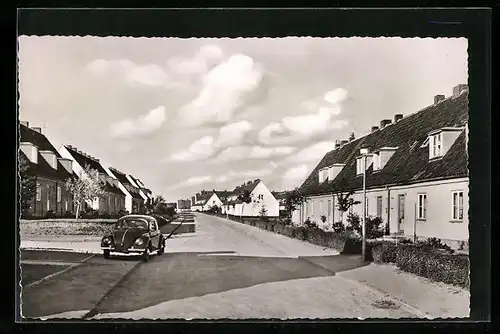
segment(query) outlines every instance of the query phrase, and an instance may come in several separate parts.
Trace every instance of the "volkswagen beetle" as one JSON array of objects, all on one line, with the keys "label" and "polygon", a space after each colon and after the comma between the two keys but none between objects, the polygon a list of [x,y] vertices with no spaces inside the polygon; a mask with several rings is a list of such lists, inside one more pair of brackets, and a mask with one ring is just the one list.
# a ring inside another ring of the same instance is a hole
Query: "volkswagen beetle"
[{"label": "volkswagen beetle", "polygon": [[119,218],[114,227],[112,234],[104,236],[101,241],[101,247],[105,259],[109,258],[111,252],[123,253],[125,254],[134,253],[141,254],[144,261],[148,261],[152,252],[156,251],[157,256],[163,254],[165,249],[165,239],[158,227],[157,220],[153,217],[145,215],[128,215]]}]

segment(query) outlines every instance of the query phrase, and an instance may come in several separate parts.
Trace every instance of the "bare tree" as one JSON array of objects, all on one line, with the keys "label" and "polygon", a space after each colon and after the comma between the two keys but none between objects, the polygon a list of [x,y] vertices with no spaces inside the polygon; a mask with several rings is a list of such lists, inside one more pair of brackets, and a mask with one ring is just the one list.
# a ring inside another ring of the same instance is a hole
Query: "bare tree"
[{"label": "bare tree", "polygon": [[76,204],[76,209],[75,218],[78,219],[81,208],[85,202],[93,201],[103,197],[105,193],[103,184],[99,178],[99,174],[97,170],[92,169],[87,165],[84,170],[80,172],[78,178],[71,178],[67,180],[66,184],[66,188],[73,194],[74,200]]},{"label": "bare tree", "polygon": [[348,211],[352,206],[357,205],[361,203],[360,201],[355,201],[352,197],[354,190],[350,189],[348,190],[344,181],[332,192],[335,194],[337,200],[337,204],[336,206],[340,213],[341,217],[341,222],[343,222],[343,217],[344,213]]},{"label": "bare tree", "polygon": [[286,212],[288,217],[287,218],[288,222],[291,222],[293,212],[298,209],[303,202],[303,197],[297,186],[296,188],[290,191],[286,192],[285,201],[284,200],[285,210]]}]

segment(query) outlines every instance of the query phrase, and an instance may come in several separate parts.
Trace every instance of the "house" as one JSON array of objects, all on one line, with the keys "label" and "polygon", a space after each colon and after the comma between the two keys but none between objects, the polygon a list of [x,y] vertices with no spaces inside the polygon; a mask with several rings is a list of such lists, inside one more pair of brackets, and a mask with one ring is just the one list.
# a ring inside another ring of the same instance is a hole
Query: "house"
[{"label": "house", "polygon": [[72,161],[61,156],[51,143],[42,133],[41,128],[37,127],[30,128],[28,122],[20,122],[20,141],[19,158],[28,161],[28,174],[35,177],[36,185],[36,193],[29,202],[29,209],[24,214],[38,217],[42,217],[52,213],[58,217],[68,212],[73,212],[73,196],[66,188],[65,184],[68,179],[76,176],[73,171]]},{"label": "house", "polygon": [[178,199],[177,207],[180,212],[187,211],[189,211],[191,208],[191,200],[189,199],[180,199],[179,201]]},{"label": "house", "polygon": [[[266,212],[265,215],[269,217],[279,217],[279,203],[272,193],[267,187],[262,180],[256,179],[255,181],[250,181],[235,188],[228,196],[224,206],[223,213],[234,216],[251,217],[258,217],[262,215],[262,209],[264,208]],[[251,202],[249,203],[244,203],[238,199],[238,195],[246,191],[250,192]]]},{"label": "house", "polygon": [[221,209],[223,205],[223,203],[220,197],[219,198],[219,194],[223,194],[223,192],[218,192],[214,190],[212,192],[207,194],[205,202],[202,205],[202,211],[207,211],[213,208],[214,207]]},{"label": "house", "polygon": [[108,167],[107,170],[110,174],[107,175],[112,176],[118,180],[120,189],[126,194],[125,199],[125,210],[132,214],[145,212],[145,201],[143,197],[140,192],[140,189],[132,184],[129,177],[124,173],[117,169],[112,167]]},{"label": "house", "polygon": [[99,173],[99,177],[104,187],[105,195],[102,197],[86,203],[84,208],[81,209],[84,210],[90,208],[97,211],[101,214],[105,213],[110,214],[116,213],[125,210],[125,202],[126,194],[120,188],[117,180],[109,175],[106,170],[100,162],[100,160],[70,145],[62,145],[59,150],[59,152],[63,157],[72,161],[72,168],[76,175],[80,175],[84,170],[86,166],[97,171]]},{"label": "house", "polygon": [[[321,224],[320,220],[323,215],[327,217],[326,226],[338,221],[346,222],[346,216],[350,212],[363,216],[363,204],[353,205],[345,215],[338,211],[336,192],[354,190],[353,200],[363,202],[363,175],[366,175],[366,216],[381,217],[391,235],[420,238],[436,237],[452,246],[456,246],[468,240],[468,188],[469,182],[467,165],[468,121],[468,85],[459,85],[453,88],[453,95],[447,98],[442,95],[435,96],[433,104],[415,113],[405,117],[401,114],[395,115],[394,121],[387,119],[381,121],[380,126],[373,126],[371,132],[359,138],[337,142],[333,150],[327,153],[299,188],[305,200],[300,209],[293,213],[293,222],[303,223],[307,218]],[[367,150],[369,154],[361,155],[361,148]]]},{"label": "house", "polygon": [[286,197],[288,192],[286,191],[277,192],[279,191],[274,191],[272,192],[274,196],[278,201],[279,203],[279,216],[282,217],[286,217],[287,215],[285,203]]},{"label": "house", "polygon": [[127,175],[127,176],[133,185],[139,188],[140,193],[143,198],[145,201],[154,199],[152,193],[150,189],[146,188],[143,182],[137,178],[131,175]]},{"label": "house", "polygon": [[200,193],[195,194],[194,199],[194,203],[191,207],[192,212],[193,211],[204,211],[204,207],[207,202],[211,197],[213,193],[214,192],[202,190]]}]

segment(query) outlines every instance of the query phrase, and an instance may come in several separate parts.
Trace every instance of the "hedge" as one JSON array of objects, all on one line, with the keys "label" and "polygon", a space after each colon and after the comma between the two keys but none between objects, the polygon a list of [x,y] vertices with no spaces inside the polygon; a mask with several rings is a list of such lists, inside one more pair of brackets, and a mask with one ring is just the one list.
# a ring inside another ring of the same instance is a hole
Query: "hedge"
[{"label": "hedge", "polygon": [[273,231],[280,234],[283,234],[284,229],[285,225],[280,223],[276,223],[273,228]]},{"label": "hedge", "polygon": [[388,241],[382,242],[384,241],[376,241],[378,242],[367,243],[367,254],[371,256],[371,260],[378,264],[383,263],[395,263],[397,254],[397,247],[395,243]]},{"label": "hedge", "polygon": [[426,247],[411,245],[399,245],[397,251],[396,260],[396,264],[398,268],[404,271],[418,275],[432,280],[463,287],[468,289],[470,285],[469,270],[469,259],[467,254],[455,254]]}]

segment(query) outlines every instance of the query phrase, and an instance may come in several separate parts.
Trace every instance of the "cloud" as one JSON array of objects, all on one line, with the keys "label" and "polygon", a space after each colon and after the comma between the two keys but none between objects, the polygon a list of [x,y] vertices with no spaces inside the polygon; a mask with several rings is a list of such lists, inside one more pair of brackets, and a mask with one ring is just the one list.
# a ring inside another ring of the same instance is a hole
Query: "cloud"
[{"label": "cloud", "polygon": [[283,163],[307,163],[318,162],[318,159],[321,159],[327,153],[334,149],[334,141],[322,141],[313,144],[309,146],[302,149],[292,156],[288,157]]},{"label": "cloud", "polygon": [[134,119],[130,118],[114,123],[110,124],[110,134],[113,138],[122,139],[129,139],[147,136],[159,131],[166,119],[166,112],[164,106],[160,106],[151,110],[146,114],[138,117]]},{"label": "cloud", "polygon": [[212,136],[205,136],[193,142],[186,150],[175,153],[171,155],[171,160],[182,161],[195,161],[207,159],[215,154],[214,139]]},{"label": "cloud", "polygon": [[323,99],[326,103],[323,102],[319,104],[311,101],[307,101],[303,102],[302,107],[309,110],[316,110],[316,112],[294,116],[289,116],[285,117],[279,122],[271,122],[260,131],[258,137],[259,142],[265,145],[284,145],[307,141],[314,138],[320,139],[331,131],[343,129],[348,125],[348,121],[341,119],[336,119],[336,116],[340,115],[342,111],[340,103],[347,98],[347,90],[339,88],[325,93]]},{"label": "cloud", "polygon": [[230,171],[214,179],[218,183],[223,183],[238,180],[242,182],[249,178],[260,178],[272,174],[274,168],[261,168],[263,169],[251,170],[246,170],[236,172],[234,171]]},{"label": "cloud", "polygon": [[292,187],[299,186],[303,182],[308,175],[309,171],[309,166],[306,164],[301,164],[290,168],[285,171],[282,176],[282,187],[285,189],[294,188]]},{"label": "cloud", "polygon": [[213,45],[209,44],[201,47],[193,56],[188,58],[174,57],[168,61],[168,66],[171,71],[178,74],[185,75],[194,75],[201,74],[206,72],[215,65],[220,62],[223,58],[224,54],[220,47]]},{"label": "cloud", "polygon": [[225,124],[231,121],[233,116],[243,111],[251,105],[258,102],[259,98],[266,95],[257,93],[258,99],[255,92],[268,85],[263,85],[265,75],[264,71],[251,57],[241,54],[235,54],[211,69],[202,77],[202,87],[197,97],[192,101],[182,107],[179,111],[179,121],[181,125],[193,127],[210,124]]},{"label": "cloud", "polygon": [[251,123],[247,121],[241,121],[229,124],[228,124],[220,128],[218,138],[215,144],[219,147],[225,147],[233,145],[237,145],[241,143],[245,137],[247,133],[253,129],[253,127]]},{"label": "cloud", "polygon": [[176,86],[174,82],[161,66],[154,64],[139,65],[129,60],[124,59],[116,60],[111,60],[97,59],[86,66],[85,70],[94,75],[104,77],[113,77],[118,78],[130,85],[142,85],[156,87],[161,87],[170,88]]},{"label": "cloud", "polygon": [[210,176],[194,176],[196,177],[191,177],[186,180],[173,185],[169,187],[169,190],[173,190],[198,185],[209,183],[213,181],[213,178]]},{"label": "cloud", "polygon": [[234,147],[229,147],[223,150],[217,155],[212,162],[217,163],[224,163],[232,161],[238,161],[254,159],[256,160],[261,159],[266,159],[286,156],[291,154],[297,150],[297,147],[287,146],[270,147],[254,146],[232,146]]}]

